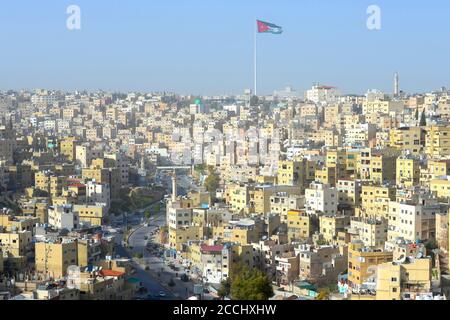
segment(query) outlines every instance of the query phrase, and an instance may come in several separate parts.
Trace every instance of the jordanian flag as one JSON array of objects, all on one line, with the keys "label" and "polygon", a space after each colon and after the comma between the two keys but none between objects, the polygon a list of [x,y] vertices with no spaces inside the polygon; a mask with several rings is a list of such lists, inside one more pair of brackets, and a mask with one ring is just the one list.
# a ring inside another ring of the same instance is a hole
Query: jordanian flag
[{"label": "jordanian flag", "polygon": [[274,24],[258,20],[257,21],[258,33],[265,33],[280,34],[283,32],[282,27],[278,26]]}]

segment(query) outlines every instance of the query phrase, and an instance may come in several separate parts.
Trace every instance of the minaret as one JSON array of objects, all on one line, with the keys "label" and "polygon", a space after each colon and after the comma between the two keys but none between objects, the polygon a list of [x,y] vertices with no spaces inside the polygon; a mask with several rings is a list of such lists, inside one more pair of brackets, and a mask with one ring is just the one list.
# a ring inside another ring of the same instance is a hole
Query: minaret
[{"label": "minaret", "polygon": [[177,187],[176,174],[176,170],[174,170],[172,176],[172,202],[176,202],[177,196]]},{"label": "minaret", "polygon": [[394,97],[398,97],[399,95],[399,75],[396,71],[394,78]]}]

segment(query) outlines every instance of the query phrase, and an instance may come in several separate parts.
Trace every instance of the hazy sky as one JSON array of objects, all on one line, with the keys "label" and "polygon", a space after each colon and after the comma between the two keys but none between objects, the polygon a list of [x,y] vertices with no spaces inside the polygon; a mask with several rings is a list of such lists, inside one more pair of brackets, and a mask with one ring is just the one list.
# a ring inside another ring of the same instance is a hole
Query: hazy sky
[{"label": "hazy sky", "polygon": [[[400,72],[401,89],[410,92],[422,92],[450,85],[450,52],[449,33],[450,3],[446,0],[408,1],[402,0],[149,0],[27,0],[2,1],[0,8],[0,89],[38,88],[140,91],[163,90],[199,94],[238,93],[253,86],[253,37],[255,17],[284,27],[283,35],[259,35],[259,81],[260,93],[268,93],[289,85],[302,92],[314,82],[338,86],[344,93],[364,93],[367,89],[375,88],[391,92],[394,72]],[[366,26],[366,8],[372,4],[380,5],[382,17],[382,30],[370,32]],[[69,31],[66,27],[66,7],[75,3],[81,7],[81,31]]]}]

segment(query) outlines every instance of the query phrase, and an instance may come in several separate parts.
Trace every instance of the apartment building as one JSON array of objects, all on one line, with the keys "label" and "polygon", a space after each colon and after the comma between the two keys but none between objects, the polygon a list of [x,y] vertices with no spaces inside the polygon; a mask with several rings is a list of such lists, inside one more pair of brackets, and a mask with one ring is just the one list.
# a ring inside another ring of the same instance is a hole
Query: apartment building
[{"label": "apartment building", "polygon": [[367,281],[374,281],[377,267],[380,263],[392,262],[393,253],[382,249],[383,248],[369,247],[365,246],[362,241],[355,241],[349,244],[348,255],[348,278],[349,286],[357,289],[361,287],[361,285]]},{"label": "apartment building", "polygon": [[337,215],[338,199],[338,192],[336,188],[329,186],[331,185],[315,182],[310,184],[309,188],[305,190],[305,208],[308,215]]},{"label": "apartment building", "polygon": [[310,238],[317,228],[317,223],[314,217],[312,217],[305,212],[307,211],[301,210],[289,210],[287,214],[287,225],[288,241],[291,242]]}]

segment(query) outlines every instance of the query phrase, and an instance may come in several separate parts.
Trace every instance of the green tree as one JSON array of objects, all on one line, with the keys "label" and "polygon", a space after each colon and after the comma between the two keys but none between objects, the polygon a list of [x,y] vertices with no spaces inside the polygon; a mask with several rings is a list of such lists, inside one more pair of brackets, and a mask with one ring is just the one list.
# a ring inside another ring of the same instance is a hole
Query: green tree
[{"label": "green tree", "polygon": [[268,277],[260,271],[256,269],[249,270],[246,266],[242,265],[237,268],[231,281],[230,293],[233,300],[267,300],[274,295],[272,285]]},{"label": "green tree", "polygon": [[421,116],[419,126],[424,126],[428,125],[426,123],[426,119],[425,110],[423,110]]},{"label": "green tree", "polygon": [[218,174],[214,172],[214,168],[210,167],[207,169],[209,170],[209,174],[207,178],[205,180],[204,185],[207,191],[213,194],[215,193],[219,186],[220,180],[220,178]]},{"label": "green tree", "polygon": [[229,276],[227,279],[221,282],[221,285],[218,291],[218,296],[222,299],[223,299],[231,294],[231,281]]},{"label": "green tree", "polygon": [[315,299],[318,300],[328,300],[331,292],[329,288],[322,288],[324,289],[320,289],[318,295]]},{"label": "green tree", "polygon": [[194,170],[199,173],[202,174],[205,172],[205,165],[203,164],[198,164],[194,166]]},{"label": "green tree", "polygon": [[253,95],[250,99],[250,106],[257,106],[259,103],[259,99],[258,97],[254,95],[254,97]]}]

